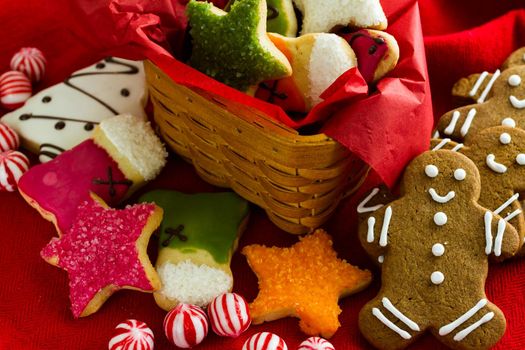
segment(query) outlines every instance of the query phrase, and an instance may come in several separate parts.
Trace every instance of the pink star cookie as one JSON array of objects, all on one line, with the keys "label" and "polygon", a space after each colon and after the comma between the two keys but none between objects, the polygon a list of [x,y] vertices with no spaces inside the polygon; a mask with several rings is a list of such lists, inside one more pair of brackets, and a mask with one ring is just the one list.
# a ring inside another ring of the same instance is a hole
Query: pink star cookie
[{"label": "pink star cookie", "polygon": [[132,289],[152,292],[160,288],[160,281],[146,253],[149,238],[160,224],[163,214],[162,209],[154,204],[138,204],[119,210],[110,208],[93,193],[90,199],[80,205],[75,219],[70,229],[59,238],[53,238],[41,252],[42,258],[51,264],[66,270],[69,276],[71,308],[75,317],[84,317],[96,312],[113,293],[120,289]]}]

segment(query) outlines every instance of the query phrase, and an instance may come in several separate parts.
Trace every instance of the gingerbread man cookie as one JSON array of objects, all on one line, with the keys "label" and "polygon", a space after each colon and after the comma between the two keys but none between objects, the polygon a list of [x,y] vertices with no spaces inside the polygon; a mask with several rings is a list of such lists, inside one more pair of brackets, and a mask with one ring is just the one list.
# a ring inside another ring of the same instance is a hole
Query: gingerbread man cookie
[{"label": "gingerbread man cookie", "polygon": [[[448,138],[461,142],[469,134],[475,134],[484,129],[494,126],[502,125],[507,126],[525,128],[525,82],[521,82],[525,77],[525,65],[515,65],[501,72],[499,70],[491,76],[490,80],[477,99],[477,104],[468,105],[446,113],[440,119],[437,126],[437,130],[441,137]],[[477,82],[472,89],[473,96],[477,96],[480,86]]]},{"label": "gingerbread man cookie", "polygon": [[91,66],[75,72],[61,83],[43,90],[29,99],[24,106],[2,117],[2,121],[14,129],[20,136],[24,147],[37,154],[41,162],[47,162],[66,150],[70,149],[90,137],[93,130],[104,119],[124,113],[130,113],[145,120],[146,116],[144,110],[148,97],[142,62],[132,61],[119,58],[109,57]]},{"label": "gingerbread man cookie", "polygon": [[501,67],[501,70],[497,69],[494,74],[487,71],[480,73],[472,74],[467,77],[460,79],[454,86],[451,95],[474,101],[472,102],[484,101],[492,97],[492,87],[494,82],[499,76],[502,70],[505,70],[512,67],[525,65],[525,46],[513,52]]},{"label": "gingerbread man cookie", "polygon": [[364,248],[374,256],[385,255],[382,270],[382,286],[378,296],[364,306],[359,315],[359,326],[366,339],[379,349],[400,349],[406,347],[427,330],[433,333],[441,342],[454,349],[488,349],[502,337],[506,327],[504,315],[498,307],[487,300],[484,290],[488,267],[488,256],[493,255],[500,258],[513,256],[519,247],[519,237],[515,229],[502,218],[476,203],[480,194],[481,180],[475,164],[464,155],[446,150],[425,152],[411,162],[407,168],[402,181],[401,198],[377,210],[360,226],[359,235]]},{"label": "gingerbread man cookie", "polygon": [[[446,149],[457,151],[465,155],[475,163],[480,173],[481,179],[481,194],[477,203],[492,210],[496,214],[500,215],[517,229],[522,243],[525,236],[525,221],[523,213],[523,204],[519,201],[520,193],[525,192],[525,130],[500,126],[483,130],[478,134],[467,137],[465,144],[454,143],[448,139],[432,140],[433,150]],[[520,255],[525,253],[522,248]]]}]

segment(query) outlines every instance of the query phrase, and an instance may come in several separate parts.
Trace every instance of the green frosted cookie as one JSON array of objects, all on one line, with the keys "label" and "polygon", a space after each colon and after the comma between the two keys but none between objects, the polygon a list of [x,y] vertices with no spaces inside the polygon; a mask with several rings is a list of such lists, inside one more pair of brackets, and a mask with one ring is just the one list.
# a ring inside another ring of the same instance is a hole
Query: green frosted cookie
[{"label": "green frosted cookie", "polygon": [[190,65],[215,79],[242,91],[246,91],[251,86],[257,85],[262,81],[278,79],[291,75],[291,67],[286,57],[275,46],[269,39],[266,33],[266,24],[267,6],[265,0],[237,0],[231,7],[230,12],[225,12],[209,3],[191,0],[188,4],[186,9],[190,24],[193,48],[190,60]]},{"label": "green frosted cookie", "polygon": [[[292,0],[267,0],[267,32],[277,33],[289,37],[296,37],[297,31],[297,20],[294,9]],[[225,6],[228,10],[235,1],[236,0],[232,0]]]},{"label": "green frosted cookie", "polygon": [[218,295],[230,291],[233,286],[233,280],[230,264],[232,255],[237,246],[238,239],[248,218],[249,210],[248,202],[232,192],[217,193],[185,194],[176,191],[156,190],[147,193],[140,198],[139,202],[153,202],[164,209],[164,218],[160,227],[159,251],[156,266],[163,287],[153,295],[158,305],[165,310],[171,310],[180,302],[205,306]]}]

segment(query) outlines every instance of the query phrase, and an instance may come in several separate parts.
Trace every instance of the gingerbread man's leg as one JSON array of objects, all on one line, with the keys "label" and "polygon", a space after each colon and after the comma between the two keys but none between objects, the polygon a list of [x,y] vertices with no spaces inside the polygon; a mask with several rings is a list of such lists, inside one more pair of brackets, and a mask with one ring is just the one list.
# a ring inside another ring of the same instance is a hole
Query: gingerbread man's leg
[{"label": "gingerbread man's leg", "polygon": [[455,349],[478,350],[488,349],[498,342],[505,332],[506,322],[503,314],[499,308],[484,298],[477,301],[473,301],[471,309],[459,311],[455,316],[448,315],[442,322],[442,326],[438,329],[433,329],[432,331],[438,339],[450,347]]},{"label": "gingerbread man's leg", "polygon": [[364,306],[359,315],[359,326],[362,333],[369,342],[377,348],[393,350],[398,349],[403,349],[413,342],[422,332],[426,327],[418,324],[411,319],[406,310],[401,310],[396,307],[390,299],[384,296],[378,296]]}]

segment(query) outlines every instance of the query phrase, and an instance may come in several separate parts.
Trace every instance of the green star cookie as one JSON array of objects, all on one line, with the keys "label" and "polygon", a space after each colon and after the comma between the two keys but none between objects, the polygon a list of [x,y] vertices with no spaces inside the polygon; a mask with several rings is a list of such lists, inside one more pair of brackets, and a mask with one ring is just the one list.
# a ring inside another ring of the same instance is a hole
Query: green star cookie
[{"label": "green star cookie", "polygon": [[245,91],[263,81],[277,79],[290,76],[292,71],[290,64],[284,54],[279,51],[269,39],[266,33],[266,27],[267,5],[265,0],[239,0],[234,3],[228,13],[214,6],[210,3],[191,0],[186,9],[191,29],[193,48],[190,65],[215,79],[240,90]]},{"label": "green star cookie", "polygon": [[233,286],[233,277],[230,267],[231,257],[237,246],[238,239],[246,224],[249,212],[248,202],[232,192],[189,194],[166,190],[156,190],[144,194],[138,201],[143,202],[153,202],[164,209],[165,214],[160,227],[159,252],[155,266],[163,287],[153,294],[157,303],[164,310],[171,310],[180,302],[205,306],[218,295],[230,291]]}]

